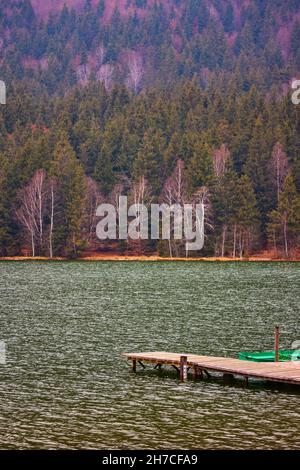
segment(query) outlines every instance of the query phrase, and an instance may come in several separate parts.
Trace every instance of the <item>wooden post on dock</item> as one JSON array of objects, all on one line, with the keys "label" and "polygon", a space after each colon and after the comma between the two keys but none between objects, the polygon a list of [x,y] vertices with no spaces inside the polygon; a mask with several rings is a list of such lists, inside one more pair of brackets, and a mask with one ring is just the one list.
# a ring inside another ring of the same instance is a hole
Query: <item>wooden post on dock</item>
[{"label": "wooden post on dock", "polygon": [[[292,384],[300,387],[300,363],[296,361],[292,364],[288,362],[256,363],[233,358],[201,356],[191,354],[189,355],[184,355],[176,353],[162,352],[144,352],[140,353],[123,354],[130,361],[134,372],[138,364],[144,364],[157,365],[159,364],[175,368],[181,380],[186,380],[189,369],[193,370],[195,376],[199,374],[202,379],[204,374],[212,378],[214,373],[223,374],[228,377],[237,376],[244,376],[245,384],[252,378],[278,383]],[[276,355],[280,362],[279,337],[279,329],[277,326],[275,333],[276,344],[275,348],[278,352]]]},{"label": "wooden post on dock", "polygon": [[180,379],[181,381],[185,381],[187,378],[187,356],[180,356]]},{"label": "wooden post on dock", "polygon": [[275,329],[275,362],[279,362],[279,326],[276,326]]},{"label": "wooden post on dock", "polygon": [[193,375],[195,380],[197,380],[198,379],[200,374],[199,367],[196,365],[195,364],[193,371]]}]

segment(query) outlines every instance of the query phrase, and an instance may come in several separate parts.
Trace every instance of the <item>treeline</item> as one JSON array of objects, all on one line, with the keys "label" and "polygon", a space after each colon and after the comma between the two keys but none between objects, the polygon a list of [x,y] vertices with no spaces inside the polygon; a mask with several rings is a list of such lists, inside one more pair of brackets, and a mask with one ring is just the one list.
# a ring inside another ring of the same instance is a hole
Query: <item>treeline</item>
[{"label": "treeline", "polygon": [[[114,83],[123,83],[136,92],[157,82],[164,83],[183,77],[191,79],[195,75],[205,83],[215,72],[226,71],[228,76],[237,71],[242,74],[245,88],[250,82],[268,88],[273,83],[286,82],[300,70],[300,52],[298,47],[300,39],[299,0],[280,1],[256,0],[249,2],[235,2],[226,0],[180,0],[149,3],[143,0],[128,0],[125,6],[128,16],[121,16],[117,8],[107,22],[104,17],[107,2],[100,0],[94,7],[90,0],[86,1],[83,9],[79,11],[64,6],[60,12],[50,14],[49,18],[41,20],[36,16],[29,0],[10,1],[1,7],[0,20],[1,79],[9,83],[13,80],[31,79],[34,85],[50,93],[63,92],[78,83],[85,83],[93,77],[103,81],[110,87]],[[279,41],[278,30],[283,40]]]},{"label": "treeline", "polygon": [[[132,201],[179,203],[203,201],[206,207],[206,243],[201,255],[245,256],[268,247],[274,249],[279,256],[292,256],[299,246],[300,212],[300,107],[292,104],[289,96],[281,97],[271,90],[267,96],[254,86],[241,93],[239,75],[230,84],[211,83],[207,89],[202,89],[196,80],[175,83],[171,88],[154,88],[136,95],[121,85],[116,85],[108,92],[102,83],[93,80],[84,88],[77,86],[62,98],[37,93],[28,85],[17,84],[12,88],[7,106],[0,108],[0,252],[2,256],[20,254],[25,248],[36,255],[77,257],[84,249],[98,250],[104,246],[95,237],[95,210],[99,202],[115,202],[120,194],[128,195]],[[162,255],[184,255],[184,244],[176,243],[135,241],[132,248],[141,252],[158,250]],[[119,242],[119,250],[131,249],[123,242]]]}]

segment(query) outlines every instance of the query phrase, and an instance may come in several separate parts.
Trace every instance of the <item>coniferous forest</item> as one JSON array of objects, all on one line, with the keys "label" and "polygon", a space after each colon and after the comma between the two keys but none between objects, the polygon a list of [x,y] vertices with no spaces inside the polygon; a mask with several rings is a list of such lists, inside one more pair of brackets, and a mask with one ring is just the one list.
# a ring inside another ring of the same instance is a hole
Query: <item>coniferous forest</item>
[{"label": "coniferous forest", "polygon": [[122,7],[109,11],[109,1],[82,2],[78,8],[68,1],[62,9],[40,13],[34,1],[7,1],[0,11],[0,78],[7,84],[7,105],[0,105],[0,256],[28,255],[54,257],[59,256],[76,257],[90,251],[114,250],[121,253],[157,253],[163,256],[185,256],[184,243],[160,241],[117,242],[112,246],[96,239],[96,209],[100,202],[115,202],[122,193],[134,201],[138,197],[147,203],[155,202],[178,203],[202,201],[206,209],[205,246],[198,256],[244,257],[267,250],[275,257],[297,257],[300,247],[300,108],[291,101],[291,80],[300,77],[300,4],[298,0],[268,2],[264,0],[243,1],[179,0],[161,2],[129,0],[120,3]]}]

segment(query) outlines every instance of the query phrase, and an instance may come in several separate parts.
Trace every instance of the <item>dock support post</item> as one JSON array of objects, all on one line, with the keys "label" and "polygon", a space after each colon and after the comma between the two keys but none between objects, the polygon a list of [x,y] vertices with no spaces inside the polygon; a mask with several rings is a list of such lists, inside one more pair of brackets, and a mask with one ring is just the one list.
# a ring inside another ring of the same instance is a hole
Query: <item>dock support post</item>
[{"label": "dock support post", "polygon": [[136,370],[136,367],[137,363],[136,359],[133,359],[132,362],[132,370],[135,374]]},{"label": "dock support post", "polygon": [[275,362],[279,362],[279,326],[276,326],[275,329]]},{"label": "dock support post", "polygon": [[199,368],[196,364],[194,367],[193,373],[195,381],[196,380],[198,379],[200,374]]},{"label": "dock support post", "polygon": [[187,356],[181,356],[180,359],[180,379],[181,381],[185,381],[187,378]]}]

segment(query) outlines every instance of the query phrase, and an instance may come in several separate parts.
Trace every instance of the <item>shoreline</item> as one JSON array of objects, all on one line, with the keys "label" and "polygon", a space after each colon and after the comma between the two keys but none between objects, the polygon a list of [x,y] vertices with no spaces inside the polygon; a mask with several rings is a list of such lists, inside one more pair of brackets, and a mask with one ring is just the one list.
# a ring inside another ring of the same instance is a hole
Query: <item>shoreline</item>
[{"label": "shoreline", "polygon": [[93,256],[85,256],[74,259],[70,259],[62,257],[56,257],[52,258],[46,257],[32,257],[24,256],[4,257],[0,257],[0,261],[19,261],[23,262],[30,261],[41,261],[45,262],[58,261],[68,261],[72,262],[81,261],[110,261],[127,262],[125,261],[134,262],[210,262],[282,262],[300,262],[300,258],[293,258],[289,259],[283,258],[275,258],[264,256],[256,256],[254,255],[247,258],[215,257],[200,257],[178,258],[162,257],[154,255],[145,256],[145,255],[130,256],[124,255],[95,255]]}]

